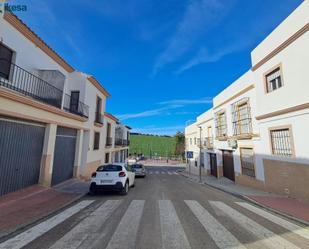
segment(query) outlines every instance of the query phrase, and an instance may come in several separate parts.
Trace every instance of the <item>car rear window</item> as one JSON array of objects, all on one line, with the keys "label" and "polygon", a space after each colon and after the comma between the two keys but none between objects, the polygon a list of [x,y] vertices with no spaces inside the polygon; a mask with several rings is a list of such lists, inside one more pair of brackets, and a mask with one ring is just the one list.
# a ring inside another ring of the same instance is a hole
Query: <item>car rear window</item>
[{"label": "car rear window", "polygon": [[98,167],[97,171],[106,172],[117,172],[122,171],[122,166],[116,165],[106,165]]},{"label": "car rear window", "polygon": [[137,168],[142,168],[143,166],[139,164],[134,164],[136,165],[132,165],[132,168],[139,169]]}]

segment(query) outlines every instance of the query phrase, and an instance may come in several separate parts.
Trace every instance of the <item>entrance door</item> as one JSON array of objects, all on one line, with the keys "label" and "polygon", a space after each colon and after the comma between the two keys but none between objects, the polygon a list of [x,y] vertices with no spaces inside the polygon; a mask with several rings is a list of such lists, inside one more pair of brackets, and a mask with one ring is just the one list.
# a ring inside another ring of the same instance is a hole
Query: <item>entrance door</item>
[{"label": "entrance door", "polygon": [[223,152],[222,150],[223,158],[223,176],[233,181],[235,181],[234,165],[233,158],[233,152],[231,151],[224,150]]},{"label": "entrance door", "polygon": [[0,118],[0,196],[10,192],[15,191],[34,184],[37,184],[39,180],[40,168],[43,146],[45,129],[44,126],[27,122]]},{"label": "entrance door", "polygon": [[217,163],[216,154],[214,153],[209,153],[210,159],[210,163],[211,175],[216,176],[214,177],[218,177],[217,174]]},{"label": "entrance door", "polygon": [[52,185],[55,185],[69,179],[73,177],[74,163],[75,158],[76,136],[76,130],[62,127],[58,127],[57,130],[56,141],[55,145],[54,158],[52,178]]},{"label": "entrance door", "polygon": [[71,92],[70,107],[70,112],[74,113],[78,113],[79,109],[78,111],[79,103],[79,98],[80,92],[78,91],[73,91]]}]

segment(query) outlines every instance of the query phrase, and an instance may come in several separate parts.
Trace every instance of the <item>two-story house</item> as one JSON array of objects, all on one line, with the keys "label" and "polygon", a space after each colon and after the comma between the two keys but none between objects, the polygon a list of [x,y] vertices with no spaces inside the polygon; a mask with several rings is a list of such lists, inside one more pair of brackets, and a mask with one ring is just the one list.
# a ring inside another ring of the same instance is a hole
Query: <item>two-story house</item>
[{"label": "two-story house", "polygon": [[[8,12],[0,16],[0,164],[0,195],[8,193],[35,184],[50,186],[58,184],[73,177],[79,177],[88,178],[93,170],[105,161],[105,136],[107,128],[104,124],[104,118],[106,102],[106,98],[110,95],[100,83],[92,76],[77,71],[48,45],[23,22],[13,14]],[[124,151],[128,146],[120,148]]]},{"label": "two-story house", "polygon": [[[193,132],[198,133],[198,128],[205,130],[198,121],[200,117],[207,116],[209,112],[213,112],[214,124],[213,134],[215,137],[212,149],[217,153],[212,160],[204,160],[206,169],[216,166],[217,177],[223,176],[239,184],[296,197],[305,198],[309,197],[309,156],[306,144],[309,138],[309,134],[306,129],[309,124],[309,78],[308,74],[309,54],[309,1],[305,1],[251,52],[252,68],[220,93],[213,100],[213,108],[200,116],[195,123],[186,127],[186,140],[190,139]],[[199,158],[195,157],[194,161],[199,162]],[[202,160],[205,155],[201,154]],[[193,150],[190,146],[188,149]]]}]

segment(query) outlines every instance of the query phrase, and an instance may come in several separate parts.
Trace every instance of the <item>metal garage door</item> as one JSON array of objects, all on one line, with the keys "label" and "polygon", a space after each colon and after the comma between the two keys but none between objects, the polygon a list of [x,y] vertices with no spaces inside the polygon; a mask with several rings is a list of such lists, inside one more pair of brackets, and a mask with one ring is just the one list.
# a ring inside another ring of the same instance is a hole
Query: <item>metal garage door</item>
[{"label": "metal garage door", "polygon": [[41,158],[42,154],[45,130],[44,126],[30,123],[0,118],[0,195],[2,195],[38,183],[39,179]]},{"label": "metal garage door", "polygon": [[55,185],[69,179],[73,177],[74,163],[75,155],[76,139],[76,135],[77,131],[75,129],[71,129],[62,127],[58,127],[57,130],[56,141],[55,145],[54,158],[53,166],[52,181],[52,185]]}]

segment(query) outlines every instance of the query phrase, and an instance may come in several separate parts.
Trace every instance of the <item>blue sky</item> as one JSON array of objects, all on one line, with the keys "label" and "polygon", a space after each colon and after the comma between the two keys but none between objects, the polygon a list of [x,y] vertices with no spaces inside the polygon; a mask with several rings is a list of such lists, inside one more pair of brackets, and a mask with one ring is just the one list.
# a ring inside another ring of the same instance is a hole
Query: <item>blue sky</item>
[{"label": "blue sky", "polygon": [[192,120],[211,107],[211,99],[250,68],[250,51],[260,42],[302,2],[301,0],[261,0],[257,1],[239,0],[95,0],[88,1],[70,0],[30,0],[26,1],[18,0],[9,2],[27,4],[29,11],[18,14],[39,36],[78,70],[94,75],[113,96],[107,100],[107,111],[115,115],[138,132],[170,135],[183,130],[187,120]]}]

